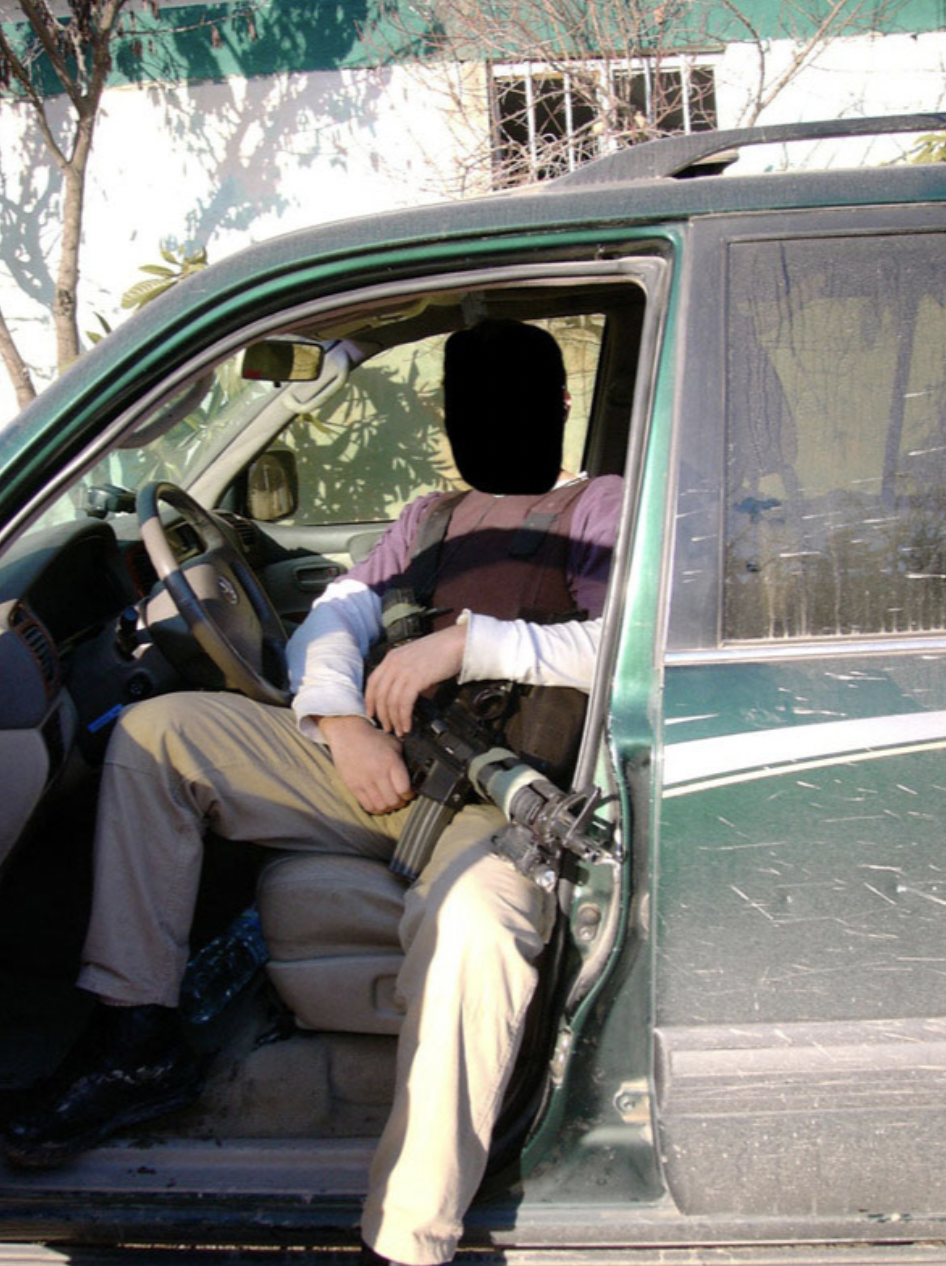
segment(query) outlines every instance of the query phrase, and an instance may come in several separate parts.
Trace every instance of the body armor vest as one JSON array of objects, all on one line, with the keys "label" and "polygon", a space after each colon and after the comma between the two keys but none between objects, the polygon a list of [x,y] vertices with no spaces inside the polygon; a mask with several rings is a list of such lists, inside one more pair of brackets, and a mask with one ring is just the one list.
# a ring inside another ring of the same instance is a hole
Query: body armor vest
[{"label": "body armor vest", "polygon": [[[434,608],[433,629],[453,623],[463,608],[501,619],[522,619],[539,624],[586,618],[587,612],[578,611],[566,581],[572,517],[578,500],[590,484],[582,479],[541,494],[497,497],[476,491],[445,494],[432,503],[413,543],[411,563],[398,583],[412,590],[421,605]],[[516,689],[503,734],[509,746],[560,786],[570,781],[580,741],[588,696],[572,688],[521,686]]]}]

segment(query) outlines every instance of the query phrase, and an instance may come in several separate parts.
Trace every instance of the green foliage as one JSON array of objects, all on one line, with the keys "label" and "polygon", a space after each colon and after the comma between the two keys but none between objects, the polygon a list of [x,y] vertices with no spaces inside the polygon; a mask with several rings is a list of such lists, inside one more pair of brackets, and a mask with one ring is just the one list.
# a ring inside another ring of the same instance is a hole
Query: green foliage
[{"label": "green foliage", "polygon": [[100,326],[100,330],[94,330],[86,331],[86,336],[91,344],[94,345],[102,341],[104,337],[112,332],[112,328],[109,322],[99,313],[95,313],[94,315]]},{"label": "green foliage", "polygon": [[138,269],[149,276],[130,287],[122,296],[121,305],[123,309],[138,310],[187,277],[205,268],[208,262],[206,250],[202,249],[188,254],[184,250],[172,251],[162,247],[161,254],[165,264],[147,264]]},{"label": "green foliage", "polygon": [[946,162],[946,133],[931,133],[920,136],[914,149],[910,151],[909,160],[915,163],[935,163]]},{"label": "green foliage", "polygon": [[[138,310],[185,278],[205,268],[208,263],[206,250],[202,249],[189,253],[181,249],[175,251],[161,247],[160,252],[164,265],[148,264],[140,267],[139,271],[148,275],[144,280],[137,282],[124,292],[121,299],[121,308],[129,310]],[[93,313],[101,329],[85,331],[86,337],[91,345],[97,344],[112,331],[111,324],[100,313]]]},{"label": "green foliage", "polygon": [[[232,422],[231,409],[242,398],[259,392],[259,387],[243,383],[237,360],[231,359],[218,366],[210,377],[203,395],[198,397],[186,414],[170,425],[157,442],[146,447],[119,450],[110,458],[107,472],[96,468],[95,476],[100,482],[105,479],[135,489],[152,478],[169,478],[173,481],[185,482],[189,472],[205,452],[213,449]],[[129,288],[122,296],[121,308],[138,310],[187,277],[208,266],[207,253],[203,249],[189,253],[162,248],[160,252],[164,264],[147,264],[138,269],[147,276]],[[94,345],[111,332],[111,325],[97,312],[95,316],[101,329],[85,331],[89,342]],[[173,399],[162,406],[162,411],[177,411],[177,399],[186,400],[195,389],[189,384]]]}]

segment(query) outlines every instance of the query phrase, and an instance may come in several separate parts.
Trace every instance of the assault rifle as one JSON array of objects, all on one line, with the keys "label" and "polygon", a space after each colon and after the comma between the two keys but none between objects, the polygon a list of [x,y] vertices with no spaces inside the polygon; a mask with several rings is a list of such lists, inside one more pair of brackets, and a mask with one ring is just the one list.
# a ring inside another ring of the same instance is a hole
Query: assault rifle
[{"label": "assault rifle", "polygon": [[545,890],[556,888],[563,852],[570,852],[586,862],[597,862],[608,856],[608,828],[592,819],[602,797],[596,787],[568,793],[553,785],[543,774],[500,743],[497,727],[506,713],[512,682],[478,683],[472,696],[461,694],[443,707],[422,696],[415,707],[412,729],[403,740],[404,756],[417,797],[389,866],[395,873],[412,882],[425,866],[443,829],[471,795],[498,806],[509,821],[493,838],[493,850]]}]

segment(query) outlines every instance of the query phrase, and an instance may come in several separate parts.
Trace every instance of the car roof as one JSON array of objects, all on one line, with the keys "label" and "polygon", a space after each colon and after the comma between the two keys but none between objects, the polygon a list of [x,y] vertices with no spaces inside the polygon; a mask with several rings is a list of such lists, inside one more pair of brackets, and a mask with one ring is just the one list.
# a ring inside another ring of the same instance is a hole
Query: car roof
[{"label": "car roof", "polygon": [[600,158],[554,180],[462,200],[428,204],[322,224],[277,237],[243,250],[216,268],[249,271],[303,254],[316,253],[322,258],[383,245],[409,244],[561,226],[625,223],[629,225],[708,214],[807,207],[937,201],[946,197],[946,164],[911,164],[883,167],[722,175],[739,150],[749,146],[831,138],[946,131],[945,112],[850,120],[834,120],[704,132],[643,143]]},{"label": "car roof", "polygon": [[[733,151],[745,146],[834,137],[946,130],[946,112],[714,131],[653,141],[599,158],[574,172],[542,184],[446,203],[435,203],[314,225],[247,247],[168,290],[86,355],[90,358],[119,342],[124,331],[134,326],[140,339],[146,325],[173,322],[175,311],[198,307],[211,293],[218,300],[261,277],[276,277],[309,261],[352,258],[382,248],[415,247],[490,236],[494,238],[551,228],[639,226],[706,215],[800,208],[932,202],[946,200],[946,164],[932,163],[822,171],[797,171],[720,175]],[[706,162],[722,153],[724,162]]]},{"label": "car roof", "polygon": [[[219,296],[255,277],[272,275],[315,259],[347,258],[382,247],[412,246],[560,227],[638,225],[715,214],[799,208],[940,201],[946,198],[946,164],[911,164],[873,168],[722,175],[734,152],[746,146],[838,137],[946,130],[946,112],[854,120],[841,120],[706,132],[654,141],[609,154],[557,179],[540,184],[457,201],[428,204],[314,225],[246,248],[168,291],[136,317],[169,313],[176,305],[190,306],[212,281]],[[708,161],[722,153],[724,162]]]}]

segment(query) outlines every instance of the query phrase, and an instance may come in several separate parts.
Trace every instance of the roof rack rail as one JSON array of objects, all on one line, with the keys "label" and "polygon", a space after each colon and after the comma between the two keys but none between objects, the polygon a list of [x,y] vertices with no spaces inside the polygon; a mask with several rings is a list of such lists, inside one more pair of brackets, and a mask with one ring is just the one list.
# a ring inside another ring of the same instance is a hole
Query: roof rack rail
[{"label": "roof rack rail", "polygon": [[[661,139],[631,146],[593,161],[572,172],[547,182],[546,188],[665,178],[681,178],[693,174],[694,166],[739,147],[801,140],[946,130],[946,113],[925,113],[866,118],[765,125],[738,129],[705,131]],[[712,167],[714,171],[734,159],[727,154],[725,161]]]}]

